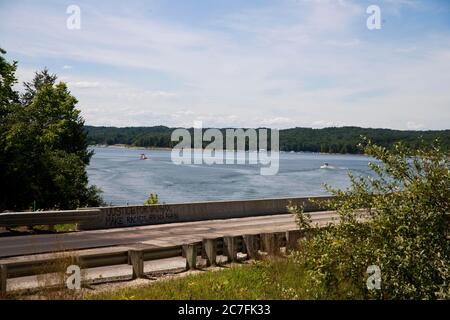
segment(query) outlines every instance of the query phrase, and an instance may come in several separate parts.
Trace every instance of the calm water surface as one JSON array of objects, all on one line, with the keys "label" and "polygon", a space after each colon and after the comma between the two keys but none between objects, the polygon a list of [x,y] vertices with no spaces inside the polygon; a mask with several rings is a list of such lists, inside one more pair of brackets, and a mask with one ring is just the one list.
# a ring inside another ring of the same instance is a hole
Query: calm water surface
[{"label": "calm water surface", "polygon": [[[157,193],[161,202],[171,203],[210,200],[223,200],[299,196],[326,195],[322,184],[326,183],[335,187],[345,187],[349,185],[347,174],[349,170],[356,174],[369,175],[367,164],[371,159],[367,157],[358,155],[333,155],[310,153],[280,153],[280,163],[278,175],[269,176],[261,176],[259,165],[177,165],[171,162],[171,151],[157,150],[143,150],[112,147],[102,148],[96,148],[88,170],[90,183],[98,186],[104,191],[103,196],[106,202],[117,205],[124,204],[142,204],[147,198],[150,193]],[[325,163],[329,163],[334,169],[323,169],[319,167]],[[148,160],[139,160],[140,153],[144,153],[148,156]]]}]

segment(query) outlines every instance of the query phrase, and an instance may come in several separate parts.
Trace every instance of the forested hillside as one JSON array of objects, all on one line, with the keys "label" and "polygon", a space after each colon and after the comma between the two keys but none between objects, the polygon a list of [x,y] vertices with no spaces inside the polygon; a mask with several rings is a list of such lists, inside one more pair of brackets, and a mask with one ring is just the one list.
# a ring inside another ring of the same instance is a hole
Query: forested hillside
[{"label": "forested hillside", "polygon": [[[280,150],[285,151],[304,151],[334,153],[361,153],[361,151],[357,146],[361,140],[361,136],[365,136],[379,145],[386,146],[391,146],[394,142],[402,141],[411,146],[415,146],[419,144],[422,139],[427,143],[431,143],[434,139],[439,138],[446,150],[450,150],[450,130],[434,131],[407,131],[384,129],[377,129],[354,127],[333,127],[329,128],[318,129],[306,128],[296,128],[280,130]],[[105,144],[109,145],[118,144],[124,144],[132,146],[149,147],[172,147],[177,143],[170,141],[171,132],[175,129],[163,126],[145,127],[126,127],[122,128],[112,127],[102,127],[86,126],[85,129],[87,133],[91,144]]]}]

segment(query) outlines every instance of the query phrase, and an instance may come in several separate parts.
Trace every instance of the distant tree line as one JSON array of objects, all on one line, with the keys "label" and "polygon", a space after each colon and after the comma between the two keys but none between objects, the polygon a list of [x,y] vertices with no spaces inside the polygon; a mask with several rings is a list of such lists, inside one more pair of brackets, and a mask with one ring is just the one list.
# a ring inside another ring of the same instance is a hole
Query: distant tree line
[{"label": "distant tree line", "polygon": [[[361,137],[366,137],[378,145],[386,147],[391,147],[394,143],[402,141],[406,146],[414,148],[419,146],[422,142],[430,145],[434,140],[439,139],[442,145],[446,150],[450,150],[450,130],[430,131],[408,131],[385,129],[378,129],[354,127],[331,127],[322,129],[302,128],[295,128],[280,130],[280,151],[299,151],[333,153],[346,153],[355,154],[364,152],[357,146],[361,141]],[[85,126],[85,128],[90,144],[103,144],[108,145],[119,144],[123,144],[140,147],[172,147],[178,143],[171,141],[171,133],[176,128],[171,128],[163,126],[143,127],[107,127]],[[205,147],[209,142],[204,142]],[[220,129],[224,133],[226,129]],[[192,134],[192,128],[190,130]]]}]

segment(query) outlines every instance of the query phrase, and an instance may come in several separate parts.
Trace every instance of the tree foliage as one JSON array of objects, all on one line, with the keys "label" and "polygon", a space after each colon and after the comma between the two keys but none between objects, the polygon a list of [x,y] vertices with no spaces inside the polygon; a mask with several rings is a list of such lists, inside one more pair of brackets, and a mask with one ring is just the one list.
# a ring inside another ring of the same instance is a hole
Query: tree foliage
[{"label": "tree foliage", "polygon": [[[296,254],[296,260],[307,267],[311,284],[320,287],[331,288],[350,283],[353,291],[349,291],[350,297],[362,294],[367,297],[391,299],[433,299],[450,297],[450,252],[449,229],[450,195],[450,163],[448,153],[442,151],[437,142],[419,149],[406,148],[404,144],[399,143],[391,150],[368,141],[363,150],[382,162],[368,164],[374,173],[373,177],[357,177],[350,175],[352,186],[345,190],[326,188],[337,197],[325,206],[338,211],[341,222],[318,232],[310,241],[302,241],[303,250]],[[381,269],[381,290],[369,290],[366,285],[367,277],[367,267],[375,265]],[[305,221],[301,210],[292,210],[302,217],[299,221]]]},{"label": "tree foliage", "polygon": [[2,110],[8,110],[0,115],[2,128],[0,139],[1,155],[0,159],[2,190],[0,197],[0,210],[18,210],[27,209],[33,206],[44,209],[55,208],[66,209],[89,205],[95,206],[100,204],[99,190],[93,186],[89,187],[86,167],[89,163],[92,153],[88,148],[87,138],[84,129],[84,121],[80,115],[80,111],[76,109],[77,99],[70,94],[64,82],[56,83],[56,75],[49,74],[47,70],[37,73],[32,81],[24,84],[25,92],[20,95],[13,90],[15,64],[8,64],[2,56],[2,77],[1,90]]},{"label": "tree foliage", "polygon": [[145,207],[146,206],[152,205],[159,204],[159,201],[158,196],[159,195],[151,193],[153,194],[150,194],[148,198],[144,203]]}]

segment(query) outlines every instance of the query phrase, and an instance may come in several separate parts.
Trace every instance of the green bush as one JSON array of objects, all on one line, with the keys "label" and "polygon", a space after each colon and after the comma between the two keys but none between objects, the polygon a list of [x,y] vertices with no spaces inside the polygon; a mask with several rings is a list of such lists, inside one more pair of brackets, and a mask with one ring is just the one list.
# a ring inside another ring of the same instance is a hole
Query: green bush
[{"label": "green bush", "polygon": [[[446,299],[450,298],[449,276],[450,256],[448,215],[450,204],[450,183],[449,156],[439,148],[437,142],[431,146],[416,150],[410,149],[401,144],[396,144],[392,151],[367,141],[364,148],[366,153],[380,161],[368,164],[374,174],[369,177],[356,177],[350,174],[351,186],[345,190],[338,190],[325,186],[337,198],[324,204],[329,208],[337,211],[341,220],[334,226],[330,226],[321,230],[309,241],[301,241],[302,250],[294,254],[294,260],[304,266],[308,275],[308,286],[324,288],[331,290],[344,285],[357,294],[361,292],[365,298],[398,299]],[[381,269],[381,289],[367,287],[368,278],[367,267],[375,265]],[[297,207],[290,210],[297,214],[303,227],[307,218]]]},{"label": "green bush", "polygon": [[156,194],[150,194],[148,198],[144,203],[145,207],[146,206],[152,205],[159,204],[159,202],[158,195]]}]

